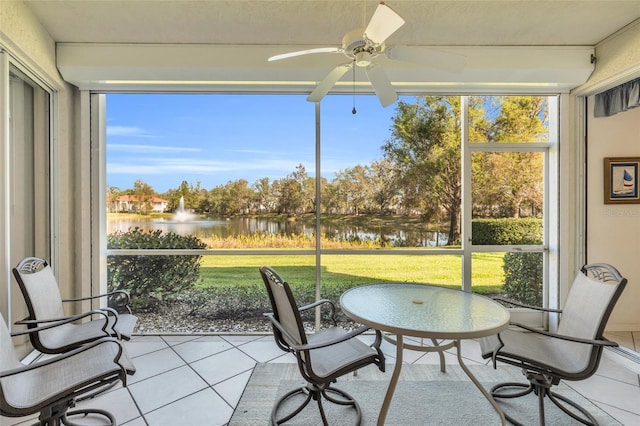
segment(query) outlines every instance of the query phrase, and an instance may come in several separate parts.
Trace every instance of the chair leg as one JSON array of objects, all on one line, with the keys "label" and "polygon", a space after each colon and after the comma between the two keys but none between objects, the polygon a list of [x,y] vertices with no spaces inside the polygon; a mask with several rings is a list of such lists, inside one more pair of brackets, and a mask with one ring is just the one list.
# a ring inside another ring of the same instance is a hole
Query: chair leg
[{"label": "chair leg", "polygon": [[105,418],[108,422],[102,426],[118,426],[115,417],[109,412],[98,409],[85,409],[70,411],[68,411],[69,408],[74,406],[75,404],[73,400],[70,401],[64,401],[46,408],[41,411],[38,422],[33,426],[59,426],[63,425],[70,426],[83,426],[85,423],[76,423],[69,419],[70,416],[81,416],[86,417],[87,415],[94,414]]},{"label": "chair leg", "polygon": [[[546,396],[554,404],[565,413],[580,423],[590,426],[597,426],[598,422],[588,411],[573,401],[555,392],[551,391],[551,384],[548,380],[537,377],[528,377],[531,383],[527,384],[514,382],[501,383],[491,388],[491,395],[495,398],[517,398],[531,393],[532,392],[537,395],[539,412],[539,425],[544,426],[546,423],[544,401]],[[506,419],[516,426],[524,426],[519,422],[505,412]],[[509,388],[518,388],[523,390],[518,391],[504,392]],[[567,407],[568,405],[584,417],[582,417]]]},{"label": "chair leg", "polygon": [[[533,392],[535,388],[532,383],[528,384],[513,382],[505,382],[492,387],[490,392],[494,399],[498,398],[502,398],[506,399],[511,398],[516,398],[524,396]],[[516,426],[523,426],[523,424],[519,422],[505,412],[505,418],[511,423]],[[525,389],[520,391],[502,392],[506,390],[510,388],[523,388]]]},{"label": "chair leg", "polygon": [[[294,417],[298,414],[308,405],[311,400],[314,392],[306,387],[301,388],[295,389],[287,393],[277,401],[272,410],[271,421],[273,425],[278,425],[283,423],[289,420]],[[301,404],[293,411],[291,413],[280,419],[277,419],[277,412],[279,408],[284,402],[293,397],[300,394],[306,394],[306,397],[302,404]]]},{"label": "chair leg", "polygon": [[118,426],[114,415],[107,411],[98,409],[84,409],[82,410],[76,410],[67,412],[61,419],[63,424],[67,426],[82,426],[86,423],[75,423],[68,418],[71,416],[80,416],[85,417],[91,414],[97,415],[105,418],[110,422],[103,425],[106,426]]},{"label": "chair leg", "polygon": [[[335,404],[348,406],[352,406],[356,412],[356,425],[360,425],[362,416],[361,409],[358,403],[351,395],[344,391],[333,387],[328,387],[322,391],[322,395],[329,401]],[[342,400],[336,399],[328,394],[329,391],[340,396],[343,398]]]},{"label": "chair leg", "polygon": [[[564,412],[571,417],[581,423],[586,425],[593,426],[599,425],[598,424],[597,420],[585,409],[573,401],[555,392],[549,391],[547,395],[552,402]],[[566,407],[567,404],[572,407],[577,411],[585,417],[581,417]]]},{"label": "chair leg", "polygon": [[[356,415],[356,425],[360,425],[362,417],[360,406],[354,398],[346,392],[330,386],[322,387],[312,384],[308,384],[307,386],[293,390],[287,393],[278,400],[274,406],[271,417],[271,424],[278,425],[287,422],[300,413],[309,403],[312,399],[317,401],[318,408],[322,421],[325,426],[329,425],[322,402],[323,398],[329,402],[339,405],[347,406],[351,406],[355,409]],[[302,394],[306,395],[305,399],[295,410],[278,420],[277,416],[279,409],[283,403],[291,398]]]}]

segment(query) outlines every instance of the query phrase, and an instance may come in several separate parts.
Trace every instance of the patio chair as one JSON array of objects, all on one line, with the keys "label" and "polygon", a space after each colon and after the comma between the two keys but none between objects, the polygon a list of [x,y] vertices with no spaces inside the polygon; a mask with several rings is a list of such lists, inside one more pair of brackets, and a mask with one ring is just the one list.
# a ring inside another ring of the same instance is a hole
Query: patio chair
[{"label": "patio chair", "polygon": [[[627,282],[613,266],[602,263],[595,263],[584,266],[576,277],[570,289],[564,308],[560,310],[547,309],[525,305],[510,301],[514,305],[561,314],[557,332],[553,333],[514,323],[517,328],[504,331],[495,336],[481,339],[482,357],[491,358],[495,369],[498,361],[520,367],[529,384],[509,382],[498,384],[490,390],[494,398],[515,398],[527,395],[533,392],[538,398],[539,424],[545,425],[545,397],[570,416],[583,424],[596,425],[597,421],[587,410],[568,398],[553,391],[552,387],[559,384],[561,380],[579,381],[587,378],[594,374],[598,367],[604,347],[618,345],[603,336],[608,319]],[[516,425],[521,425],[518,421],[505,413],[508,420]]]},{"label": "patio chair", "polygon": [[[62,299],[56,279],[51,268],[44,259],[29,257],[22,260],[13,271],[27,305],[29,317],[15,323],[34,329],[43,324],[57,324],[61,326],[48,328],[28,334],[34,348],[43,353],[54,354],[65,352],[76,348],[82,345],[107,336],[129,340],[138,318],[131,314],[128,293],[121,290],[90,297],[71,299]],[[70,316],[65,315],[64,307],[66,303],[95,299],[105,297],[119,305],[120,313],[113,308],[103,308]]]},{"label": "patio chair", "polygon": [[61,424],[74,425],[69,417],[91,415],[107,421],[109,425],[116,425],[116,420],[110,412],[98,409],[87,409],[68,411],[79,398],[119,383],[126,385],[126,374],[133,374],[135,370],[121,345],[115,338],[107,337],[92,342],[74,350],[27,365],[21,363],[11,340],[12,336],[36,332],[40,329],[55,327],[57,325],[48,325],[11,334],[1,314],[0,316],[0,415],[10,417],[22,417],[40,413],[37,425],[56,426]]},{"label": "patio chair", "polygon": [[[331,301],[323,299],[309,305],[298,307],[288,283],[269,267],[262,266],[260,272],[268,292],[273,312],[264,314],[271,322],[276,343],[283,351],[292,353],[296,357],[300,373],[308,384],[288,392],[277,401],[272,410],[271,420],[273,424],[281,424],[291,419],[301,412],[312,399],[316,401],[323,424],[328,424],[322,402],[323,398],[334,404],[353,406],[357,419],[355,424],[361,424],[361,409],[356,400],[347,393],[331,385],[338,378],[349,373],[355,373],[358,369],[371,364],[376,365],[381,371],[385,372],[385,358],[380,348],[382,337],[378,330],[374,342],[370,347],[356,337],[370,328],[362,326],[350,332],[336,326],[334,305]],[[329,306],[333,326],[314,333],[306,334],[300,313],[322,305]],[[279,408],[288,400],[299,395],[305,396],[302,404],[288,414],[278,419]]]}]

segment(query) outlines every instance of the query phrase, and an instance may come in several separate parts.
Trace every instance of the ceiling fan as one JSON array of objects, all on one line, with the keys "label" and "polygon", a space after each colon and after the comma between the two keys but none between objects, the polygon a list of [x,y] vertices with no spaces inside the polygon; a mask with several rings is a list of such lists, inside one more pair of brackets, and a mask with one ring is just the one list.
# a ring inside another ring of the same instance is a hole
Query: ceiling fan
[{"label": "ceiling fan", "polygon": [[270,57],[267,61],[275,61],[303,55],[319,53],[342,53],[350,59],[349,63],[338,65],[320,82],[306,99],[311,102],[319,102],[344,75],[355,66],[364,68],[367,76],[383,108],[392,104],[397,100],[397,94],[381,66],[373,60],[380,55],[384,55],[389,59],[413,62],[453,72],[458,72],[462,70],[466,62],[464,56],[417,47],[397,46],[386,48],[384,42],[405,23],[404,19],[383,2],[380,2],[366,27],[353,30],[346,34],[343,38],[341,47],[323,47],[291,52],[277,55]]}]

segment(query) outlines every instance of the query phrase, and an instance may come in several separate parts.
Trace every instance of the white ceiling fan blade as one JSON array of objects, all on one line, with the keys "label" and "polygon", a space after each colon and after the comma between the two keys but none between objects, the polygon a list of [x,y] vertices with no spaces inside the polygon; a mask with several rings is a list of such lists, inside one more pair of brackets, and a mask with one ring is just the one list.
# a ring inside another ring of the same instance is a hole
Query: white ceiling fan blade
[{"label": "white ceiling fan blade", "polygon": [[316,87],[307,98],[307,101],[312,102],[319,102],[329,91],[340,78],[348,71],[353,67],[353,63],[346,64],[340,65],[333,69]]},{"label": "white ceiling fan blade", "polygon": [[370,21],[365,30],[364,35],[366,39],[377,45],[381,45],[387,38],[401,27],[405,23],[404,19],[400,16],[383,2],[381,2],[377,7]]},{"label": "white ceiling fan blade", "polygon": [[332,47],[325,47],[321,48],[317,48],[298,51],[281,54],[272,56],[268,58],[268,61],[274,61],[304,55],[318,53],[337,53],[342,52],[342,48]]},{"label": "white ceiling fan blade", "polygon": [[385,54],[389,59],[405,61],[427,66],[433,68],[455,73],[463,71],[466,65],[466,60],[465,56],[460,54],[422,47],[400,46],[394,46],[386,49]]},{"label": "white ceiling fan blade", "polygon": [[364,69],[383,107],[387,107],[397,101],[398,97],[396,92],[387,77],[382,68],[379,64],[373,63]]}]

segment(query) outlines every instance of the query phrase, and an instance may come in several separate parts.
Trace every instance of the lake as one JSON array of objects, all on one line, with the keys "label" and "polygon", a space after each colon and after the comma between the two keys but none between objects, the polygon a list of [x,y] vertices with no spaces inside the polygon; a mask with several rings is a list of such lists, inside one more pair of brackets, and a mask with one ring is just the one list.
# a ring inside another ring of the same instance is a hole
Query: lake
[{"label": "lake", "polygon": [[[144,230],[161,230],[165,232],[172,232],[183,235],[194,235],[200,238],[211,236],[223,238],[244,235],[264,234],[285,235],[312,235],[316,234],[315,226],[299,221],[278,221],[261,218],[247,218],[243,217],[212,219],[200,219],[196,217],[186,218],[187,220],[177,220],[157,218],[120,218],[116,215],[109,215],[107,222],[107,234],[119,231],[124,232],[131,228],[138,227]],[[330,225],[321,225],[321,232],[329,238],[334,238],[338,240],[351,240],[355,239],[376,241],[381,240],[398,247],[430,247],[443,246],[447,244],[448,236],[446,232],[440,232],[421,230],[405,230],[389,227],[370,227],[328,224]]]}]

